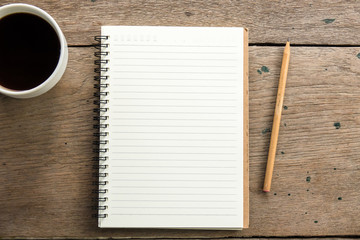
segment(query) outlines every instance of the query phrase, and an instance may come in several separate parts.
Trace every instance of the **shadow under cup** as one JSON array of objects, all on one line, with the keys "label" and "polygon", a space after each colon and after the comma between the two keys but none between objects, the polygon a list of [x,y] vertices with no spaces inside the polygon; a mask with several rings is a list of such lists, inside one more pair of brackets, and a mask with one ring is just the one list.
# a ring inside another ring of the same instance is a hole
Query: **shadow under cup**
[{"label": "shadow under cup", "polygon": [[[67,60],[67,48],[65,39],[55,22],[50,16],[40,9],[30,5],[20,4],[22,5],[12,4],[17,6],[7,5],[10,7],[20,7],[21,11],[11,13],[1,17],[0,18],[0,92],[13,97],[22,98],[34,97],[47,91],[53,87],[61,77],[66,68]],[[46,14],[54,23],[46,19]],[[42,15],[39,16],[36,11],[39,11]],[[31,11],[26,11],[28,7]],[[26,9],[22,12],[21,9]],[[63,51],[66,47],[66,52]]]}]

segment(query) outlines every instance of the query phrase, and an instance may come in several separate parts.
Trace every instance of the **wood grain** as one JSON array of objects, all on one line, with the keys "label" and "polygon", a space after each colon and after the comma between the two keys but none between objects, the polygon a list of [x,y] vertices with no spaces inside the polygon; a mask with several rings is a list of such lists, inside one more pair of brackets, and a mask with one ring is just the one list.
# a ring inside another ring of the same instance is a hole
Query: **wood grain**
[{"label": "wood grain", "polygon": [[[354,0],[349,1],[345,0],[329,1],[324,0],[318,1],[307,0],[303,1],[266,1],[258,0],[254,1],[216,0],[203,1],[186,0],[182,1],[172,0],[126,0],[122,1],[112,0],[106,1],[94,0],[72,1],[24,0],[23,2],[32,4],[42,8],[55,18],[63,31],[70,45],[76,45],[93,44],[93,36],[100,34],[100,25],[142,25],[207,26],[243,26],[249,28],[249,43],[284,43],[290,36],[292,44],[353,45],[359,45],[358,36],[360,29],[360,4]],[[19,1],[16,0],[3,0],[0,4],[2,5]]]},{"label": "wood grain", "polygon": [[0,130],[2,142],[0,146],[0,237],[70,237],[169,238],[203,238],[270,236],[360,236],[360,186],[359,138],[360,130],[360,92],[359,83],[360,69],[359,48],[293,47],[284,102],[277,154],[271,193],[266,195],[262,191],[272,119],[283,51],[283,47],[249,47],[250,127],[250,228],[243,231],[202,231],[123,229],[98,229],[96,219],[91,218],[93,171],[92,167],[93,115],[93,48],[69,48],[69,65],[64,76],[55,88],[40,97],[27,100],[20,100],[0,96]]}]

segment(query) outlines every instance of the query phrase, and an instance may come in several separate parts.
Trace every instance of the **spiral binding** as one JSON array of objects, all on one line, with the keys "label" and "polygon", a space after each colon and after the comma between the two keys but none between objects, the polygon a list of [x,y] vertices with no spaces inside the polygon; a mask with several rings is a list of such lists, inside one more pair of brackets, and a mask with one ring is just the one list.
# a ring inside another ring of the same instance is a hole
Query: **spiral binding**
[{"label": "spiral binding", "polygon": [[94,84],[94,88],[97,89],[93,96],[97,99],[93,101],[96,106],[93,111],[97,115],[92,119],[97,122],[92,126],[98,131],[94,133],[95,140],[93,141],[94,151],[98,155],[92,159],[95,163],[93,168],[97,170],[93,175],[97,180],[93,182],[98,188],[92,191],[99,196],[93,199],[97,202],[93,209],[98,212],[92,216],[99,218],[106,218],[108,215],[106,211],[108,207],[106,203],[108,199],[105,195],[109,192],[106,187],[108,183],[106,179],[108,175],[106,171],[108,166],[106,162],[108,158],[107,154],[109,141],[108,136],[109,134],[106,130],[108,126],[106,122],[108,118],[107,114],[108,110],[106,106],[109,102],[107,89],[109,85],[107,82],[110,77],[105,74],[110,70],[106,65],[110,62],[106,58],[109,53],[106,49],[110,46],[106,41],[110,38],[107,36],[97,36],[93,39],[99,43],[94,47],[99,50],[94,54],[97,59],[93,63],[97,66],[93,71],[97,74],[93,79],[99,83]]}]

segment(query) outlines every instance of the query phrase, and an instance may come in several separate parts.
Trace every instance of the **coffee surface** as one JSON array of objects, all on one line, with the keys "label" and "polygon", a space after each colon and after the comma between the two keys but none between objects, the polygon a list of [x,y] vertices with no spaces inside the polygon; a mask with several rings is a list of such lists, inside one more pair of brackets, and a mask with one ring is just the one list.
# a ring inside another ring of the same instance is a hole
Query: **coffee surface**
[{"label": "coffee surface", "polygon": [[60,44],[59,39],[55,31],[50,24],[41,18],[35,15],[26,13],[16,13],[4,17],[0,19],[0,85],[6,88],[14,90],[26,90],[31,89],[39,85],[46,80],[53,72],[58,64],[60,53]]}]

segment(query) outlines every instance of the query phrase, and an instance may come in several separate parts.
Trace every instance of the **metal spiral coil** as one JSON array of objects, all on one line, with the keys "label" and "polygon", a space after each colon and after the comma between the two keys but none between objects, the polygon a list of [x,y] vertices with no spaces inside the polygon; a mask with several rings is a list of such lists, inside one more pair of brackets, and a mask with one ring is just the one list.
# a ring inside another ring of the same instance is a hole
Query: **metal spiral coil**
[{"label": "metal spiral coil", "polygon": [[101,161],[107,161],[108,158],[106,157],[95,157],[94,156],[93,161],[96,161],[98,163]]},{"label": "metal spiral coil", "polygon": [[[93,176],[97,178],[102,177],[107,177],[108,173],[93,173]],[[98,192],[101,191],[97,189],[93,191]],[[107,193],[107,189],[102,189],[105,190],[106,190]]]},{"label": "metal spiral coil", "polygon": [[106,210],[107,208],[107,206],[94,206],[93,209],[96,210]]},{"label": "metal spiral coil", "polygon": [[93,217],[98,218],[105,218],[109,215],[107,214],[93,214]]},{"label": "metal spiral coil", "polygon": [[103,81],[108,79],[108,76],[94,76],[94,80],[97,81]]},{"label": "metal spiral coil", "polygon": [[106,187],[108,183],[106,179],[108,175],[106,162],[108,158],[107,154],[109,149],[108,148],[109,141],[108,137],[109,133],[105,130],[109,127],[107,123],[108,117],[107,113],[108,109],[106,106],[109,102],[107,89],[109,85],[108,81],[109,77],[107,74],[110,68],[106,65],[110,63],[106,57],[108,56],[109,52],[105,50],[110,46],[106,41],[110,38],[107,36],[96,36],[94,40],[99,43],[94,46],[97,50],[94,54],[97,59],[93,63],[97,66],[93,69],[95,74],[94,79],[97,82],[93,85],[95,90],[94,97],[96,98],[93,102],[96,106],[94,109],[95,116],[92,118],[95,122],[93,126],[97,131],[93,134],[96,139],[93,142],[94,147],[93,151],[97,156],[93,158],[94,164],[93,169],[96,169],[93,175],[96,180],[92,183],[98,187],[92,191],[93,193],[99,195],[92,200],[97,204],[92,208],[98,212],[92,216],[100,219],[101,218],[106,218],[108,215],[106,211],[108,207],[106,203],[108,199],[105,195],[109,192]]},{"label": "metal spiral coil", "polygon": [[96,97],[107,96],[108,94],[108,92],[95,92],[94,95]]},{"label": "metal spiral coil", "polygon": [[92,135],[95,137],[103,137],[108,135],[108,133],[106,132],[97,132]]},{"label": "metal spiral coil", "polygon": [[[93,169],[107,169],[108,165],[104,164],[101,164],[97,165],[93,165]],[[100,173],[98,174],[102,174],[104,173]]]},{"label": "metal spiral coil", "polygon": [[108,110],[108,108],[94,108],[94,112],[107,112]]},{"label": "metal spiral coil", "polygon": [[94,84],[94,88],[100,89],[107,88],[109,84]]},{"label": "metal spiral coil", "polygon": [[108,103],[108,100],[94,100],[94,102],[93,102],[95,105],[106,104]]},{"label": "metal spiral coil", "polygon": [[95,120],[107,120],[108,118],[108,116],[96,116],[92,119]]}]

